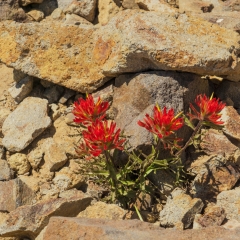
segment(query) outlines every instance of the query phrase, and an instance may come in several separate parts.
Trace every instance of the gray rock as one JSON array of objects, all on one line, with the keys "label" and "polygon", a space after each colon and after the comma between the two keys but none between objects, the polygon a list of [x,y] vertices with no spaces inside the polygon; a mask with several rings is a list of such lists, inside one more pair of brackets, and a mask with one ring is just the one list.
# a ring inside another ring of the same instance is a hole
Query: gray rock
[{"label": "gray rock", "polygon": [[9,180],[13,178],[13,172],[10,168],[6,160],[0,160],[0,181],[5,181]]},{"label": "gray rock", "polygon": [[25,148],[38,136],[47,128],[51,125],[51,119],[47,115],[48,111],[47,100],[31,97],[29,97],[23,100],[18,107],[8,116],[4,122],[2,127],[2,131],[4,136],[2,143],[9,151],[15,152],[23,150]]},{"label": "gray rock", "polygon": [[23,79],[16,83],[14,83],[14,85],[8,89],[8,91],[14,100],[18,103],[20,103],[23,99],[27,97],[32,90],[33,88],[33,78],[29,76],[28,76],[24,78]]},{"label": "gray rock", "polygon": [[7,219],[4,223],[0,224],[0,233],[2,237],[16,236],[21,237],[29,237],[34,240],[36,237],[48,223],[51,216],[58,216],[73,217],[77,216],[79,212],[84,210],[86,207],[90,205],[92,198],[82,192],[82,195],[80,196],[67,199],[62,198],[60,199],[49,200],[33,205],[28,205],[20,207],[9,214]]},{"label": "gray rock", "polygon": [[13,78],[15,82],[19,82],[21,80],[27,77],[27,75],[21,71],[19,70],[13,69]]},{"label": "gray rock", "polygon": [[179,189],[176,189],[172,192],[171,197],[168,197],[166,204],[164,208],[160,213],[160,222],[161,226],[168,227],[174,227],[182,229],[189,227],[192,223],[196,214],[201,212],[202,209],[204,205],[201,199],[197,198],[193,198],[193,199],[183,191]]},{"label": "gray rock", "polygon": [[63,96],[60,98],[59,103],[63,104],[67,102],[69,98],[71,98],[76,92],[70,89],[66,88],[65,89]]},{"label": "gray rock", "polygon": [[14,210],[20,206],[28,204],[32,204],[32,203],[35,199],[35,192],[34,192],[22,181],[18,178],[16,179],[4,182],[0,182],[0,211],[5,211],[10,212]]},{"label": "gray rock", "polygon": [[63,87],[56,85],[53,86],[48,88],[44,91],[43,96],[47,98],[49,103],[54,103],[58,102],[58,101],[64,90]]},{"label": "gray rock", "polygon": [[80,16],[84,18],[90,22],[94,22],[93,21],[95,18],[95,16],[97,8],[97,0],[74,0],[69,6],[64,9],[65,14],[66,13],[75,14]]},{"label": "gray rock", "polygon": [[[41,1],[43,2],[39,4],[35,3],[33,3],[32,6],[34,9],[37,9],[43,12],[45,17],[51,15],[52,12],[57,8],[58,8],[58,4],[57,0],[43,0],[45,1]],[[37,0],[35,0],[37,1],[39,1]],[[42,0],[39,0],[40,1]]]},{"label": "gray rock", "polygon": [[221,192],[217,197],[217,205],[223,208],[225,208],[224,209],[226,213],[226,218],[230,220],[234,220],[234,219],[240,222],[240,213],[239,215],[240,209],[240,200],[239,202],[240,196],[240,188],[234,188],[236,189]]},{"label": "gray rock", "polygon": [[62,9],[62,10],[71,4],[73,0],[57,0],[58,4],[58,7]]}]

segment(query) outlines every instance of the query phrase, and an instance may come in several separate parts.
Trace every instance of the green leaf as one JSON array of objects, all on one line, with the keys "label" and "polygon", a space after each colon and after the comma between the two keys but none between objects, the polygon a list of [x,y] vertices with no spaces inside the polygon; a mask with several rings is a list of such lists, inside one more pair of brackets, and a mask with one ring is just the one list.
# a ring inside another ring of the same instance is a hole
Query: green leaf
[{"label": "green leaf", "polygon": [[188,127],[189,127],[193,130],[195,130],[195,127],[191,121],[184,115],[183,114],[184,120],[184,121]]}]

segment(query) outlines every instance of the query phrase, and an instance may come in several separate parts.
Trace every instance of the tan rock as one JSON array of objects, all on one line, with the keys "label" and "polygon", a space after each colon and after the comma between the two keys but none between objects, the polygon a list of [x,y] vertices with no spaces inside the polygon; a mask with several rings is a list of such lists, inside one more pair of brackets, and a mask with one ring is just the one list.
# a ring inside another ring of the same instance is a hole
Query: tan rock
[{"label": "tan rock", "polygon": [[36,10],[32,10],[27,13],[27,14],[35,20],[35,21],[39,22],[44,19],[44,13],[42,11]]},{"label": "tan rock", "polygon": [[91,202],[91,198],[85,194],[80,197],[76,197],[68,199],[54,199],[46,201],[33,205],[28,205],[20,207],[10,213],[4,223],[0,224],[0,230],[1,236],[5,237],[16,236],[29,237],[34,240],[36,237],[49,222],[50,217],[55,216],[60,216],[73,217],[77,216],[79,212],[84,210]]},{"label": "tan rock", "polygon": [[4,121],[11,112],[9,109],[2,107],[0,107],[0,128],[1,130]]},{"label": "tan rock", "polygon": [[38,168],[40,164],[43,159],[43,153],[44,155],[43,149],[39,148],[36,148],[31,151],[30,152],[27,156],[27,158],[30,164],[33,169],[37,169]]},{"label": "tan rock", "polygon": [[0,160],[0,181],[4,181],[12,179],[14,175],[14,171],[13,173],[12,169],[10,169],[8,162],[5,160]]},{"label": "tan rock", "polygon": [[165,1],[161,0],[135,0],[135,1],[141,9],[143,9],[149,11],[165,12],[170,13],[177,13],[176,9],[169,6]]},{"label": "tan rock", "polygon": [[41,3],[44,1],[42,0],[20,0],[20,5],[24,6],[34,3]]},{"label": "tan rock", "polygon": [[106,25],[112,17],[113,17],[120,11],[120,7],[115,3],[118,1],[110,0],[99,0],[98,3],[98,9],[99,11],[98,20],[101,25]]},{"label": "tan rock", "polygon": [[52,11],[51,18],[55,20],[60,20],[64,19],[65,15],[63,12],[64,11],[60,8],[56,8],[53,12]]},{"label": "tan rock", "polygon": [[28,161],[27,156],[26,154],[18,153],[11,155],[7,160],[10,166],[10,168],[14,170],[19,175],[21,175],[28,174],[31,168],[31,167]]},{"label": "tan rock", "polygon": [[102,219],[117,220],[124,219],[125,215],[126,215],[127,211],[118,206],[114,204],[107,204],[103,202],[96,202],[96,203],[88,207],[83,211],[79,213],[77,217],[93,218],[98,219]]},{"label": "tan rock", "polygon": [[92,25],[92,23],[81,17],[77,15],[73,14],[66,14],[66,21],[65,19],[64,24],[69,25],[78,25],[76,26],[83,25]]},{"label": "tan rock", "polygon": [[135,1],[136,0],[123,0],[122,3],[122,7],[126,9],[138,9],[139,7]]}]

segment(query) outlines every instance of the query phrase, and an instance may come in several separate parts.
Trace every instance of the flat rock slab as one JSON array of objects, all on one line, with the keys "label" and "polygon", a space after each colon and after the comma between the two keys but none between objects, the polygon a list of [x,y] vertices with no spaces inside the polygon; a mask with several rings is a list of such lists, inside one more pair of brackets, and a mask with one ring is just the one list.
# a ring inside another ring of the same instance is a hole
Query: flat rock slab
[{"label": "flat rock slab", "polygon": [[5,120],[2,127],[2,132],[4,136],[2,143],[9,151],[13,152],[17,152],[22,150],[25,148],[38,136],[47,128],[51,125],[52,121],[48,115],[48,101],[44,99],[36,98],[32,97],[28,97],[10,114],[8,116]]},{"label": "flat rock slab", "polygon": [[240,48],[239,43],[240,37],[235,31],[229,30],[203,20],[182,14],[177,18],[173,15],[160,12],[136,10],[125,10],[117,14],[109,23],[102,27],[90,26],[68,26],[61,23],[46,21],[39,23],[29,23],[24,24],[6,21],[0,24],[0,60],[6,64],[29,75],[44,79],[80,92],[92,92],[111,78],[127,72],[139,72],[149,70],[174,70],[196,73],[202,75],[211,75],[222,76],[228,80],[240,81],[240,65],[238,53]]},{"label": "flat rock slab", "polygon": [[93,239],[110,240],[149,240],[163,239],[170,240],[185,240],[189,239],[204,240],[217,240],[221,239],[228,240],[239,240],[240,228],[232,230],[227,230],[222,227],[211,227],[199,230],[189,230],[181,231],[174,229],[165,229],[153,226],[152,224],[141,222],[137,220],[118,220],[114,221],[112,220],[76,218],[52,217],[47,227],[43,237],[44,240],[80,240],[78,239],[87,240]]}]

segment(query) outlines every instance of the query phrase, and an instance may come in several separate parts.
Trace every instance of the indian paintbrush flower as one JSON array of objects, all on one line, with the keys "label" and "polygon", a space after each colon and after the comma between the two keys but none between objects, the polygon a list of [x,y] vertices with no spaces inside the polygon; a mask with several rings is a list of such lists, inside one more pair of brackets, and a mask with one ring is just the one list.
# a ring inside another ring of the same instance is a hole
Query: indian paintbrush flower
[{"label": "indian paintbrush flower", "polygon": [[100,97],[98,99],[96,103],[95,103],[93,98],[92,95],[88,94],[86,100],[82,99],[84,98],[79,98],[78,101],[74,102],[74,107],[73,111],[72,111],[75,117],[74,120],[74,122],[81,124],[87,125],[94,122],[98,119],[98,120],[102,120],[105,118],[107,109],[109,108],[109,103],[107,102],[102,101]]},{"label": "indian paintbrush flower", "polygon": [[190,107],[193,112],[188,114],[191,120],[196,119],[205,123],[212,123],[216,125],[222,125],[224,122],[218,119],[222,118],[221,117],[220,111],[225,107],[225,103],[220,102],[219,99],[215,98],[213,98],[213,94],[209,99],[205,94],[203,95],[198,95],[195,100],[196,105],[199,107],[199,111],[197,111],[195,107],[190,103]]}]

